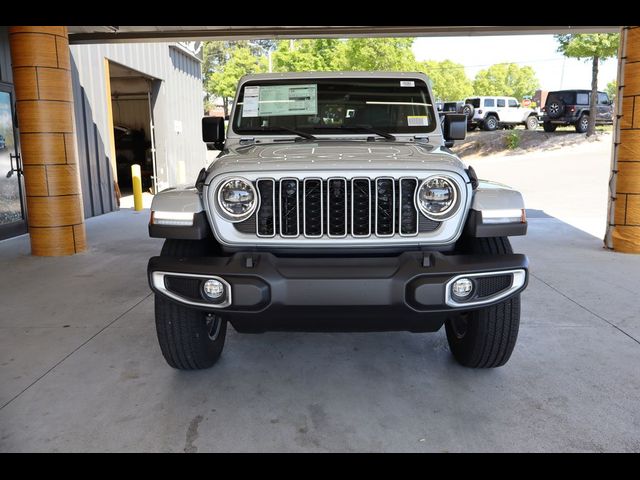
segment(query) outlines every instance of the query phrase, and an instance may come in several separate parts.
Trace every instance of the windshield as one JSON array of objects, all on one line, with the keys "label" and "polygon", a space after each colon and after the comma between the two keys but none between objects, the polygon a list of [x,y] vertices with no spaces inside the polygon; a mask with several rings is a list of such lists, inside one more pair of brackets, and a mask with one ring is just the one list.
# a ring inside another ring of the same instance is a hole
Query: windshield
[{"label": "windshield", "polygon": [[366,133],[365,126],[382,132],[415,134],[432,132],[437,127],[433,108],[426,84],[420,80],[401,80],[397,78],[328,78],[324,79],[308,79],[264,80],[245,83],[239,94],[233,118],[233,132],[240,134],[259,134],[269,131],[273,133],[279,128],[296,130],[313,134],[352,133]]}]

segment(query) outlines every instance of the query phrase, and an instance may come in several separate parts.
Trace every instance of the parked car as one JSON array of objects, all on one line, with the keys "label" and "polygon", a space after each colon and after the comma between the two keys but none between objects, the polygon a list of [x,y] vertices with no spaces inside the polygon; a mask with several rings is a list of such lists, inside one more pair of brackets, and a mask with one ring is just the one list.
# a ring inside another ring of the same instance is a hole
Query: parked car
[{"label": "parked car", "polygon": [[518,125],[524,125],[527,130],[535,130],[538,126],[538,119],[536,111],[530,108],[522,108],[515,97],[489,96],[480,96],[465,99],[465,104],[462,110],[467,116],[468,120],[468,130],[473,130],[479,127],[487,131],[492,131],[498,128],[512,128]]},{"label": "parked car", "polygon": [[5,149],[6,147],[6,140],[4,136],[2,135],[0,135],[0,150]]},{"label": "parked car", "polygon": [[463,101],[452,101],[448,102],[444,102],[443,105],[442,111],[446,112],[465,113],[463,110],[464,108],[465,102]]},{"label": "parked car", "polygon": [[[223,350],[228,321],[239,333],[260,333],[271,330],[321,331],[402,330],[417,332],[438,331],[444,324],[450,349],[458,362],[472,368],[499,367],[507,362],[516,342],[520,317],[520,294],[528,283],[528,257],[513,253],[508,237],[526,234],[527,226],[522,194],[504,185],[483,181],[446,146],[466,136],[466,118],[461,114],[437,112],[426,74],[381,71],[251,74],[240,79],[227,131],[220,117],[203,118],[203,140],[222,152],[207,169],[202,169],[192,188],[163,190],[152,199],[149,236],[166,239],[160,254],[148,260],[148,280],[155,297],[155,318],[160,349],[169,365],[182,370],[212,367]],[[327,110],[343,112],[330,126],[322,122]]]},{"label": "parked car", "polygon": [[[542,117],[543,127],[545,132],[554,132],[558,126],[564,126],[573,125],[577,133],[583,133],[587,131],[589,119],[591,101],[590,103],[591,90],[564,90],[549,92],[546,99]],[[613,106],[611,100],[606,92],[598,91],[597,97],[598,99],[597,108],[596,125],[609,125],[613,123]]]}]

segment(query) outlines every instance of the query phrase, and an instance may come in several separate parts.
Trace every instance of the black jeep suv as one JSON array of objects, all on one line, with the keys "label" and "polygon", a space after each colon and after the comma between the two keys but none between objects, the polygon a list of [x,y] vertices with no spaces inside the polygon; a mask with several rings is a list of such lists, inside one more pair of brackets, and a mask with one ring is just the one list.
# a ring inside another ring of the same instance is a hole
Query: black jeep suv
[{"label": "black jeep suv", "polygon": [[[542,117],[544,132],[554,132],[559,125],[574,125],[577,133],[583,133],[587,131],[590,108],[590,90],[563,90],[557,91],[549,92],[546,99],[545,105],[542,110],[544,113]],[[599,92],[598,95],[596,125],[613,124],[613,110],[612,103],[606,92]]]}]

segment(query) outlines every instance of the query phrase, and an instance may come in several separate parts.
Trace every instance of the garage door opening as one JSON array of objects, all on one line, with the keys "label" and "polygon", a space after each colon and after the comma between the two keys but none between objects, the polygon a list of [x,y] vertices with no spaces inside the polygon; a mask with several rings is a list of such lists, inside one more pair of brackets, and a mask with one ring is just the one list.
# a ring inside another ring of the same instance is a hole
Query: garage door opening
[{"label": "garage door opening", "polygon": [[140,165],[141,169],[142,190],[152,194],[156,194],[156,167],[152,93],[154,89],[154,82],[160,81],[114,62],[109,62],[109,75],[111,94],[112,126],[115,152],[115,161],[117,184],[121,197],[133,194],[131,167],[134,163]]}]

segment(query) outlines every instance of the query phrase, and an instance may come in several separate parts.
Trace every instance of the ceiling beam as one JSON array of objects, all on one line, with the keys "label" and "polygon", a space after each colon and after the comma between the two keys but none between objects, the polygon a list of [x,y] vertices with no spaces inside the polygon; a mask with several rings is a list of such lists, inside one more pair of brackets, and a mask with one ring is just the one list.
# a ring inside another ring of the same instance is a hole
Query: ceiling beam
[{"label": "ceiling beam", "polygon": [[125,26],[115,27],[96,26],[92,27],[81,27],[69,26],[69,39],[71,44],[102,43],[147,42],[209,40],[277,39],[282,38],[328,38],[409,36],[413,37],[428,36],[437,36],[526,35],[566,33],[602,33],[617,32],[620,27],[614,26],[284,26],[222,26],[200,27],[129,27]]}]

